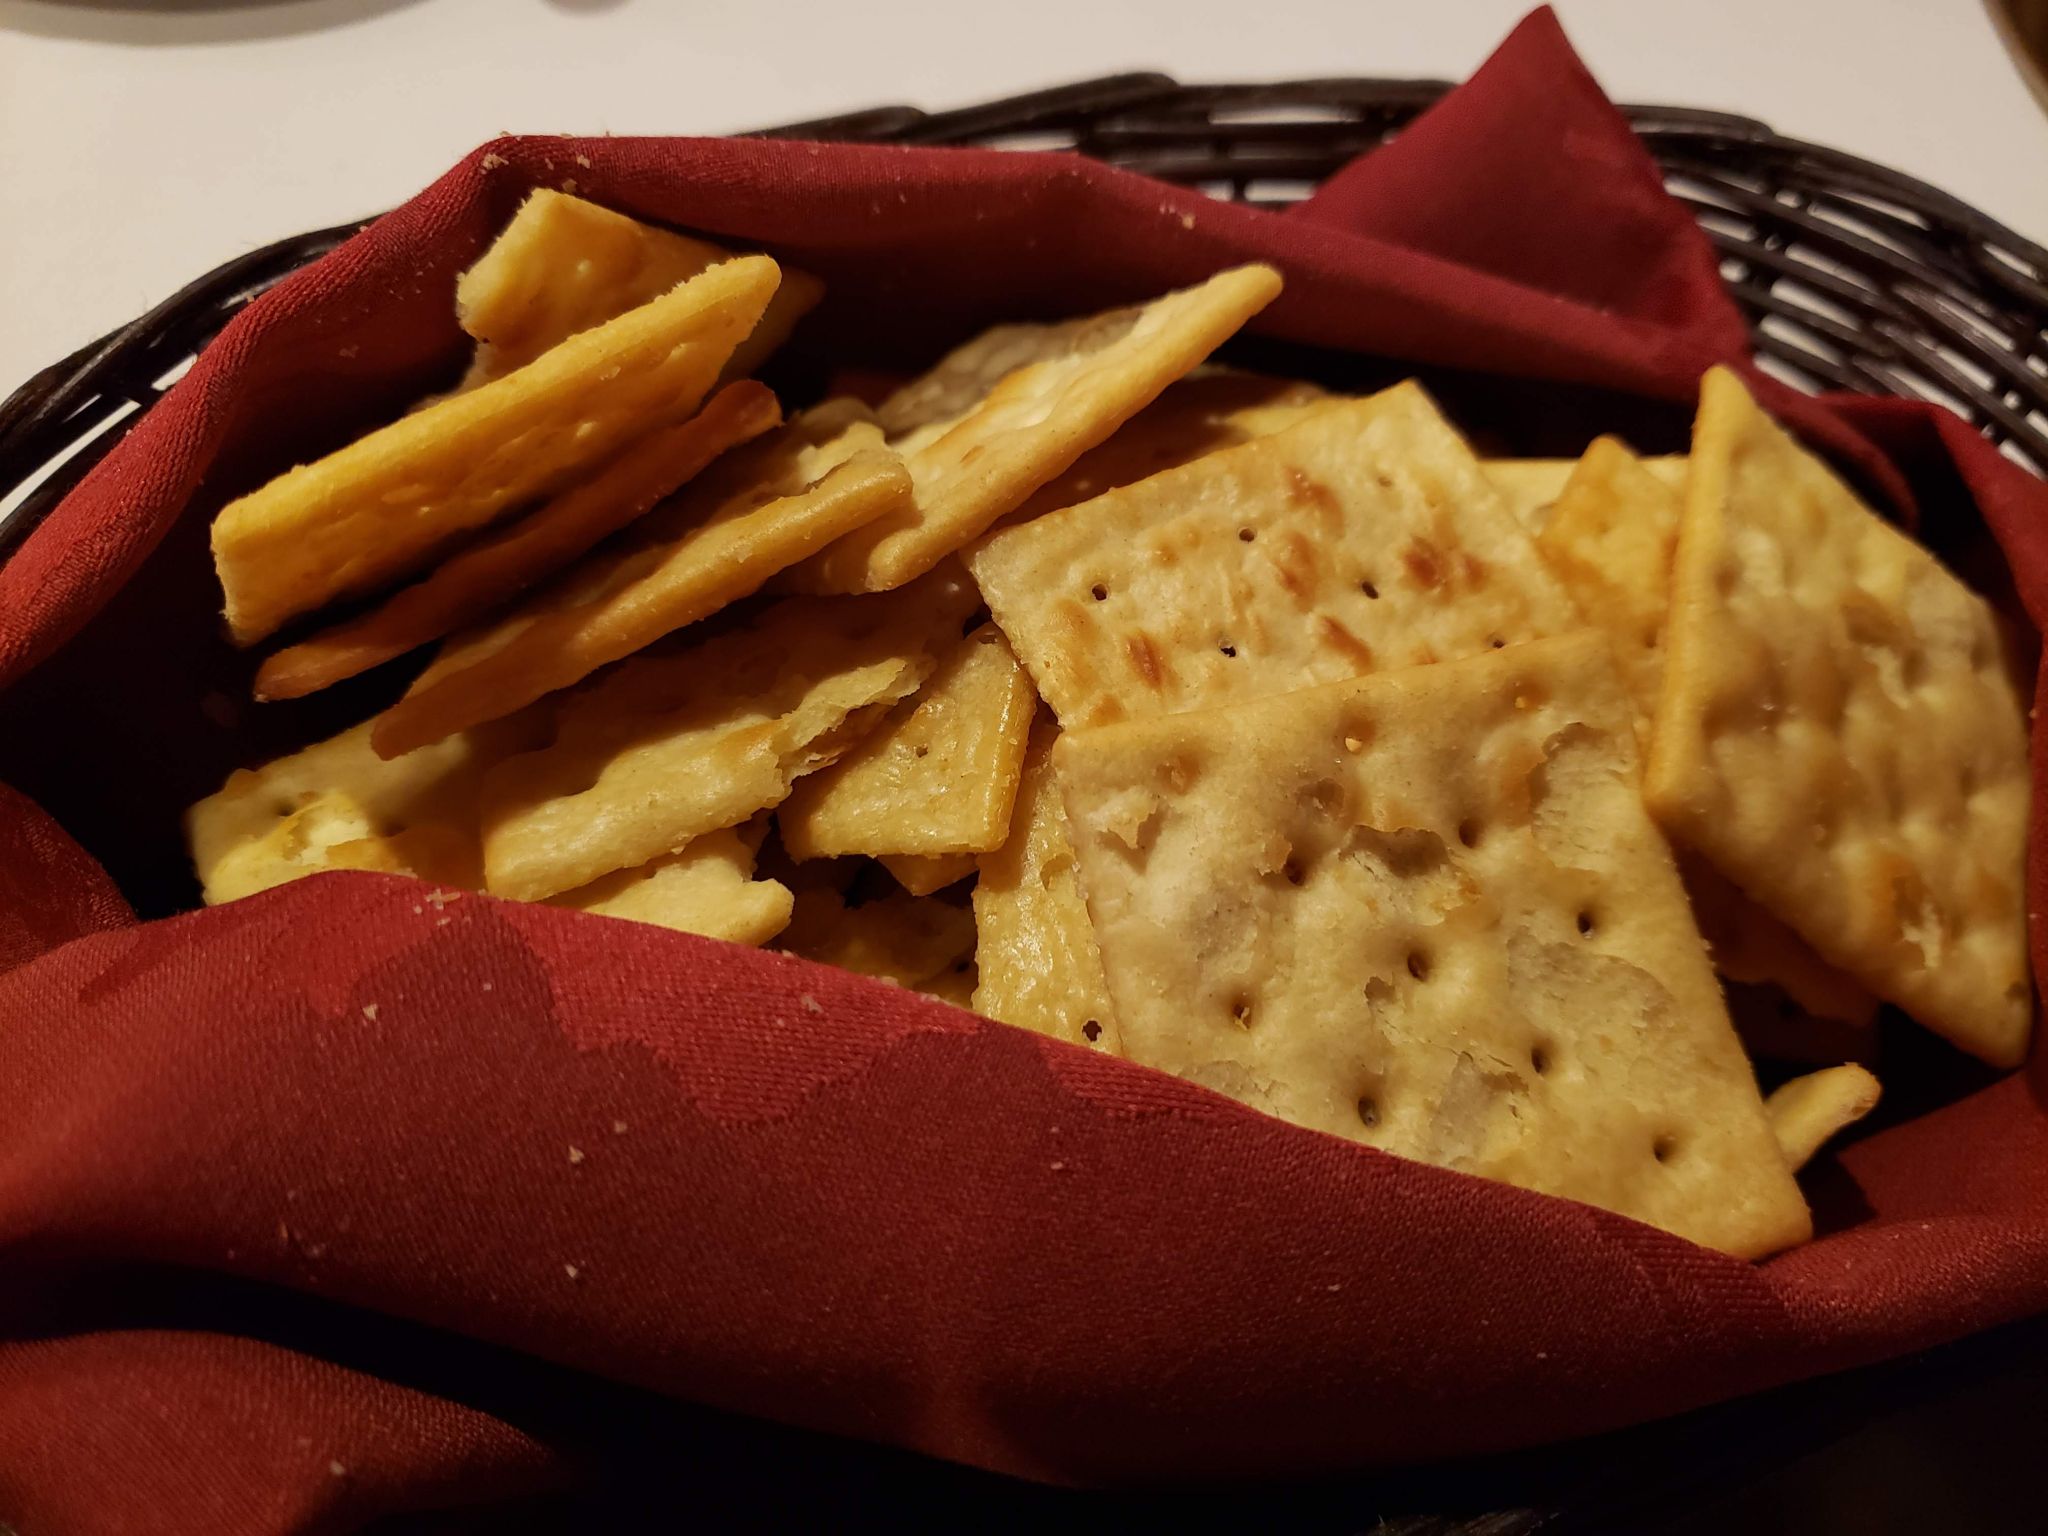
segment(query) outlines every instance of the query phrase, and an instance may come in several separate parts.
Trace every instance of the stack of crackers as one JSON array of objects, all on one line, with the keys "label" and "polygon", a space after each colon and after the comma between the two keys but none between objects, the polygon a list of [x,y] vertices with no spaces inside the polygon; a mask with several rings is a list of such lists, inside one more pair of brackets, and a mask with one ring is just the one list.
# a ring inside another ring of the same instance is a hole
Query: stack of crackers
[{"label": "stack of crackers", "polygon": [[[1647,460],[1604,438],[1577,461],[1481,461],[1415,383],[1355,399],[1206,362],[1282,285],[1255,265],[1123,311],[987,331],[875,406],[833,397],[793,415],[752,375],[823,291],[809,276],[540,191],[457,287],[477,357],[456,391],[224,508],[212,538],[233,638],[262,645],[256,695],[292,699],[432,648],[394,704],[344,734],[233,778],[188,814],[188,838],[209,903],[331,869],[375,870],[793,951],[1194,1080],[1280,1117],[1400,1155],[1603,1206],[1732,1253],[1758,1257],[1811,1235],[1794,1170],[1877,1102],[1868,1044],[1882,1002],[1998,1066],[2021,1060],[2032,1020],[2021,871],[2029,801],[2024,702],[1997,614],[1774,424],[1731,372],[1705,377],[1691,455]],[[1721,980],[1781,999],[1749,1046],[1822,1066],[1763,1098]]]}]

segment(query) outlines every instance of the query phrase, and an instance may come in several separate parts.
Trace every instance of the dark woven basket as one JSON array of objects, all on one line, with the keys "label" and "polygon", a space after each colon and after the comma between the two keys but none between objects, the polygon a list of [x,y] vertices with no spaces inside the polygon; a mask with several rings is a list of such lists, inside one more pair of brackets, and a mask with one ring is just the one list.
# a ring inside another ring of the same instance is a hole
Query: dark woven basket
[{"label": "dark woven basket", "polygon": [[[1623,108],[1664,172],[1671,191],[1692,210],[1722,255],[1722,276],[1750,320],[1758,357],[1795,385],[1931,398],[1947,403],[2036,473],[2048,474],[2048,251],[1929,185],[1846,154],[1782,138],[1752,119],[1682,108]],[[768,136],[1070,150],[1223,197],[1276,207],[1298,200],[1356,155],[1387,141],[1449,88],[1445,82],[1337,78],[1262,85],[1183,86],[1161,74],[1125,74],[934,115],[907,107],[883,108],[764,131]],[[0,528],[2,559],[115,443],[193,357],[250,299],[362,228],[361,221],[293,237],[243,256],[200,278],[152,310],[39,373],[0,406],[0,500],[44,476]]]}]

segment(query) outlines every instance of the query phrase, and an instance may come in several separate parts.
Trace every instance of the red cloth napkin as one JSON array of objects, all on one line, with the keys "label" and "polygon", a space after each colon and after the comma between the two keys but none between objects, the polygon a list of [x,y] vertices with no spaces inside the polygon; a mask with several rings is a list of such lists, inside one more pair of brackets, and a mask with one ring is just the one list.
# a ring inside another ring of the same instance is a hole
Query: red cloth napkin
[{"label": "red cloth napkin", "polygon": [[[1288,290],[1256,327],[1276,338],[1689,401],[1702,367],[1746,352],[1710,251],[1544,11],[1531,17],[1471,83],[1286,219],[1228,206],[1071,158],[752,141],[504,139],[248,310],[0,572],[0,780],[0,924],[0,1517],[32,1532],[338,1530],[383,1513],[478,1501],[571,1475],[574,1404],[624,1385],[1056,1481],[1291,1473],[1500,1449],[1605,1428],[1946,1340],[2048,1305],[2048,1128],[2036,1075],[1958,1080],[1950,1103],[1846,1151],[1821,1202],[1830,1235],[1761,1267],[1731,1260],[1615,1216],[1399,1160],[1273,1121],[1195,1087],[806,963],[635,926],[365,875],[326,875],[221,909],[138,922],[189,902],[176,814],[238,762],[365,712],[375,680],[296,705],[244,706],[251,663],[221,641],[205,529],[223,499],[440,383],[459,356],[451,283],[532,185],[567,186],[633,213],[764,244],[828,278],[823,335],[864,363],[909,363],[976,322],[1129,301],[1253,257],[1281,265]],[[1988,523],[2037,628],[2048,600],[2048,491],[1936,408],[1802,397],[1767,386],[1767,401],[1957,548]]]}]

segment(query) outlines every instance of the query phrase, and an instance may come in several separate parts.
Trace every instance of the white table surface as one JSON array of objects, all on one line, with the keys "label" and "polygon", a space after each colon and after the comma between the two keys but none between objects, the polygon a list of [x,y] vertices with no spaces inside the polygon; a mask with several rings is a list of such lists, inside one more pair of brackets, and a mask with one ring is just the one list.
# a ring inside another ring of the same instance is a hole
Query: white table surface
[{"label": "white table surface", "polygon": [[[135,314],[218,262],[277,237],[379,210],[405,198],[478,142],[500,131],[721,132],[896,101],[941,108],[1120,68],[1159,67],[1187,79],[1249,80],[1346,73],[1464,77],[1528,8],[1524,0],[673,0],[0,0],[0,394],[46,362]],[[1563,22],[1603,83],[1618,98],[1736,110],[1928,178],[2036,239],[2048,238],[2048,118],[2026,90],[1977,0],[1559,0]]]}]

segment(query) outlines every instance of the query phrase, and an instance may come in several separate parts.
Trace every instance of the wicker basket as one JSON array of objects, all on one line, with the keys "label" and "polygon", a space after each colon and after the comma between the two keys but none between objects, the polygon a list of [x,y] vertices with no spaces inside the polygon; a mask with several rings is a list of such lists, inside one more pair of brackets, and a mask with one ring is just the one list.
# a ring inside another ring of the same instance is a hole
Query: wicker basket
[{"label": "wicker basket", "polygon": [[[1667,179],[1722,254],[1722,276],[1749,319],[1761,362],[1799,387],[1926,397],[1947,403],[2036,473],[2048,474],[2048,251],[1929,185],[1846,154],[1782,138],[1755,120],[1692,109],[1624,107]],[[1182,86],[1163,74],[1119,75],[939,114],[888,107],[764,131],[770,137],[1070,150],[1222,197],[1277,207],[1299,199],[1355,156],[1387,141],[1450,87],[1441,82],[1334,78],[1261,85]],[[42,477],[0,529],[3,559],[249,300],[362,228],[362,221],[292,237],[223,264],[145,314],[38,373],[0,407],[0,502]]]}]

